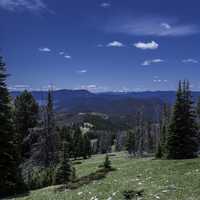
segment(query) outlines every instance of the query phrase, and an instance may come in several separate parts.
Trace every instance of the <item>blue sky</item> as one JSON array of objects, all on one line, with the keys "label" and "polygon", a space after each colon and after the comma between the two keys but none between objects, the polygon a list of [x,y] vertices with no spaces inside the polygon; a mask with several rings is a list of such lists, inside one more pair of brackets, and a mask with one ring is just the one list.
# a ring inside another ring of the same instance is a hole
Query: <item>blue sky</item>
[{"label": "blue sky", "polygon": [[200,4],[198,0],[191,1],[183,0],[154,0],[150,1],[144,0],[56,0],[0,0],[0,24],[1,28],[0,37],[0,44],[1,53],[4,57],[8,66],[8,70],[11,75],[8,81],[9,88],[17,90],[26,88],[36,90],[47,89],[51,84],[57,89],[87,89],[94,92],[115,91],[172,90],[176,89],[177,83],[179,79],[190,79],[192,90],[200,90],[200,50],[199,46],[200,42],[200,14],[199,10]]}]

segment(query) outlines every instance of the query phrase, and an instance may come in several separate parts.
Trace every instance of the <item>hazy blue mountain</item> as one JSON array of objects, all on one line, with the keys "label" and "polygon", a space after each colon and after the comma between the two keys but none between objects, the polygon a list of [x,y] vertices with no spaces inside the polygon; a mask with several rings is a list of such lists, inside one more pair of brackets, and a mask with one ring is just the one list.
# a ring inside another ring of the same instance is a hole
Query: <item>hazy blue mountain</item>
[{"label": "hazy blue mountain", "polygon": [[[156,110],[160,110],[163,103],[167,103],[171,104],[174,102],[176,93],[173,91],[167,91],[145,92],[129,92],[125,93],[121,92],[92,93],[86,90],[59,90],[53,92],[54,103],[55,105],[55,109],[57,112],[76,113],[84,112],[82,113],[91,112],[105,113],[111,115],[131,115],[137,112],[138,110],[143,109],[145,113],[152,114]],[[47,91],[33,91],[32,94],[41,105],[46,103],[47,96]],[[200,92],[193,92],[194,100],[195,100],[200,96]],[[11,92],[11,96],[15,97],[21,93],[19,92]]]}]

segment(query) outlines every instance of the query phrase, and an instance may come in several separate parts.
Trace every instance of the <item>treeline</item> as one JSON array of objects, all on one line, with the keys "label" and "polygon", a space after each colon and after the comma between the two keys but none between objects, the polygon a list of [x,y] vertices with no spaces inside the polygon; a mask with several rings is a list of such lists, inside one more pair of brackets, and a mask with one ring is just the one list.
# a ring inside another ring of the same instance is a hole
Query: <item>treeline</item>
[{"label": "treeline", "polygon": [[75,169],[72,164],[72,158],[76,159],[81,157],[85,159],[91,156],[91,147],[90,140],[87,134],[81,131],[81,125],[73,125],[70,127],[57,128],[55,120],[55,115],[53,107],[53,99],[52,92],[49,91],[46,105],[40,106],[38,104],[30,92],[26,91],[22,92],[13,102],[9,94],[6,83],[7,74],[5,65],[2,58],[0,58],[0,135],[0,198],[9,195],[15,194],[29,190],[43,187],[55,184],[65,184],[76,177]]},{"label": "treeline", "polygon": [[144,121],[140,111],[135,128],[127,134],[126,141],[126,148],[130,156],[144,155],[150,153],[155,154],[156,158],[179,159],[188,159],[197,157],[200,145],[199,141],[200,137],[199,135],[200,125],[200,98],[197,104],[193,103],[191,94],[189,82],[187,81],[180,81],[176,96],[176,101],[173,107],[166,105],[163,106],[163,109],[159,115],[157,122],[148,122]]},{"label": "treeline", "polygon": [[92,154],[103,153],[126,150],[130,157],[153,156],[154,154],[157,158],[178,159],[183,159],[194,158],[198,156],[199,144],[200,116],[200,99],[197,105],[193,103],[188,81],[184,81],[179,83],[175,105],[173,107],[163,103],[163,108],[155,110],[156,119],[150,120],[145,117],[144,108],[138,108],[137,115],[131,120],[126,121],[124,117],[117,124],[111,120],[104,117],[87,115],[83,122],[60,127],[57,126],[56,115],[53,108],[53,98],[52,91],[48,91],[48,96],[45,105],[39,106],[30,92],[25,91],[13,100],[10,97],[6,82],[7,75],[6,68],[2,58],[0,56],[0,198],[9,195],[15,194],[33,189],[41,188],[47,186],[59,184],[69,184],[76,179],[76,171],[72,163],[77,159],[85,159],[90,158]]}]

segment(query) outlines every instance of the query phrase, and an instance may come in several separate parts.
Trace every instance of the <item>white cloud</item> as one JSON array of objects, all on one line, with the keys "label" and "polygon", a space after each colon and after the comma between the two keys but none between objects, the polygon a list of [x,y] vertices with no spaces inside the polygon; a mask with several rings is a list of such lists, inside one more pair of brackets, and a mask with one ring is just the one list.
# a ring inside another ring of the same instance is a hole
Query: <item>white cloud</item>
[{"label": "white cloud", "polygon": [[32,11],[36,11],[44,9],[47,9],[47,7],[45,3],[44,4],[43,0],[0,0],[0,7],[2,7],[2,8],[7,10],[14,11],[18,9],[26,9]]},{"label": "white cloud", "polygon": [[60,55],[64,55],[66,53],[64,51],[60,51],[59,54]]},{"label": "white cloud", "polygon": [[96,91],[98,89],[97,85],[93,84],[88,84],[90,85],[82,85],[74,89],[78,89],[92,91]]},{"label": "white cloud", "polygon": [[39,51],[44,52],[51,52],[51,49],[47,47],[43,47],[45,48],[39,48]]},{"label": "white cloud", "polygon": [[110,7],[111,5],[111,4],[107,2],[104,2],[100,4],[101,7],[106,8]]},{"label": "white cloud", "polygon": [[198,64],[200,62],[198,60],[190,58],[182,60],[183,63],[191,63]]},{"label": "white cloud", "polygon": [[148,36],[184,36],[196,34],[200,32],[200,30],[199,26],[192,24],[185,24],[181,23],[178,19],[174,18],[169,18],[157,16],[135,17],[121,17],[120,15],[120,18],[116,17],[112,19],[108,22],[104,28],[105,31],[117,33],[122,33],[131,35]]},{"label": "white cloud", "polygon": [[27,85],[16,85],[13,87],[20,88],[29,88],[31,86]]},{"label": "white cloud", "polygon": [[77,73],[82,74],[87,73],[87,70],[85,69],[76,71]]},{"label": "white cloud", "polygon": [[96,89],[98,87],[96,85],[93,84],[85,86],[89,89]]},{"label": "white cloud", "polygon": [[163,22],[163,24],[162,22],[160,26],[164,28],[165,29],[171,29],[172,28],[170,24]]},{"label": "white cloud", "polygon": [[158,79],[153,79],[153,82],[156,83],[167,83],[169,81],[165,79],[164,80],[160,79],[156,78]]},{"label": "white cloud", "polygon": [[148,66],[154,63],[161,63],[165,61],[161,59],[154,59],[152,60],[146,60],[140,65],[144,66]]},{"label": "white cloud", "polygon": [[69,55],[68,55],[63,56],[67,59],[71,59],[72,57]]},{"label": "white cloud", "polygon": [[159,46],[159,44],[154,41],[150,41],[152,42],[146,42],[148,43],[143,42],[139,42],[134,44],[135,47],[141,49],[145,50],[149,49],[153,50],[158,48]]},{"label": "white cloud", "polygon": [[94,92],[104,92],[109,90],[110,89],[106,86],[98,86],[95,84],[90,84],[86,85],[82,85],[78,87],[74,88],[77,89],[81,89],[88,90]]},{"label": "white cloud", "polygon": [[122,47],[126,46],[122,43],[118,41],[114,41],[109,43],[108,42],[107,47]]},{"label": "white cloud", "polygon": [[8,89],[12,91],[20,91],[27,90],[31,90],[31,87],[28,85],[15,85],[13,86],[9,86]]}]

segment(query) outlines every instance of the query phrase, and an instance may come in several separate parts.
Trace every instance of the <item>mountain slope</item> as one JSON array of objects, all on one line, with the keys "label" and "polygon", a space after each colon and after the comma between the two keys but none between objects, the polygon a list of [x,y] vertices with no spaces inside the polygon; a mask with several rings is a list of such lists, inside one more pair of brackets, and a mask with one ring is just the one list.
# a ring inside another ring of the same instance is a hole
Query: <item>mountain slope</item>
[{"label": "mountain slope", "polygon": [[[144,92],[139,92],[117,93],[113,92],[101,93],[92,93],[86,90],[59,90],[53,92],[54,104],[56,112],[63,112],[70,113],[74,114],[83,112],[84,113],[92,112],[103,113],[111,115],[132,115],[142,109],[146,113],[150,115],[156,111],[159,111],[164,103],[172,104],[174,102],[176,94],[174,91],[170,91]],[[33,91],[32,94],[41,105],[45,104],[47,97],[47,91]],[[192,92],[195,101],[200,96],[200,92]],[[19,92],[11,92],[11,96],[15,97],[21,93]]]}]

